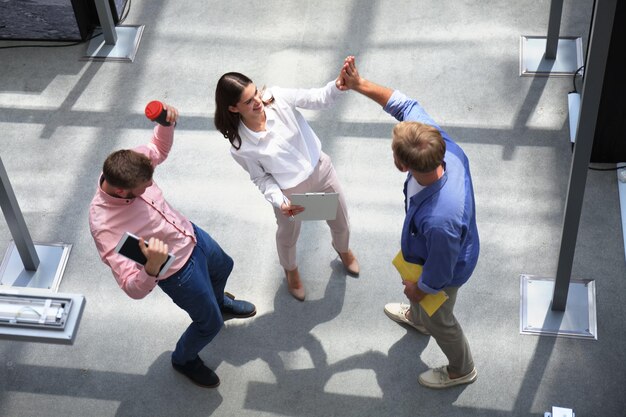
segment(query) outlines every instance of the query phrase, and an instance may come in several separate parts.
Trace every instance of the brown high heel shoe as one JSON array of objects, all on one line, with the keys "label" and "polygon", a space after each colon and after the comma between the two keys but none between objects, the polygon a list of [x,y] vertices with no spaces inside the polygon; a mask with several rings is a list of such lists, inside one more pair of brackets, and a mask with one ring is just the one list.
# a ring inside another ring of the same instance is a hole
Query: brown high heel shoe
[{"label": "brown high heel shoe", "polygon": [[288,290],[291,295],[295,298],[300,301],[305,301],[305,290],[301,282],[299,272],[297,268],[290,271],[285,270],[287,280]]},{"label": "brown high heel shoe", "polygon": [[349,248],[348,252],[340,253],[335,247],[333,243],[332,245],[339,256],[347,272],[351,275],[356,277],[359,276],[360,271],[360,267],[358,262],[355,256]]}]

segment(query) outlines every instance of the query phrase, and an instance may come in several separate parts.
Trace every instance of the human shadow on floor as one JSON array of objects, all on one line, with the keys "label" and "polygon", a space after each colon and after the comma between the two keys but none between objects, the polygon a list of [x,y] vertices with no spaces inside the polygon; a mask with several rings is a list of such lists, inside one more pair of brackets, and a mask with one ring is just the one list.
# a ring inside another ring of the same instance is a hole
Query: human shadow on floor
[{"label": "human shadow on floor", "polygon": [[[382,400],[383,408],[388,415],[413,415],[418,409],[429,415],[446,415],[445,408],[451,407],[468,385],[464,385],[442,390],[434,390],[421,386],[418,381],[419,374],[427,370],[430,367],[421,360],[421,355],[431,342],[435,343],[430,336],[425,336],[406,326],[401,326],[406,328],[406,334],[391,347],[386,355],[381,352],[372,351],[346,358],[333,366],[335,372],[356,369],[370,369],[374,371],[378,385],[382,392]],[[442,365],[447,361],[442,354]],[[400,325],[391,322],[390,325]]]},{"label": "human shadow on floor", "polygon": [[[433,400],[432,391],[418,385],[417,376],[428,368],[420,359],[421,354],[428,344],[429,338],[407,328],[406,334],[393,345],[387,354],[376,351],[356,354],[334,363],[329,363],[328,356],[321,341],[314,335],[313,330],[319,325],[336,319],[342,311],[346,287],[346,276],[340,263],[333,263],[333,271],[326,285],[325,294],[321,299],[298,302],[288,295],[285,281],[274,297],[274,311],[258,316],[246,323],[228,324],[213,342],[201,353],[210,366],[218,367],[221,360],[238,368],[259,359],[267,364],[276,382],[256,381],[236,374],[236,378],[246,380],[245,409],[288,415],[309,416],[328,415],[330,409],[333,415],[388,415],[391,409],[407,415],[419,408],[421,401],[436,401],[441,407],[451,406],[463,388],[454,389],[446,393],[437,394],[437,399]],[[362,394],[359,389],[359,375],[349,373],[371,370],[375,376],[374,389]],[[358,340],[353,340],[355,332],[351,332],[343,343],[347,346],[360,344]],[[340,381],[351,381],[353,386],[343,387]],[[400,326],[395,323],[389,322],[389,326]],[[377,396],[382,392],[382,399]]]},{"label": "human shadow on floor", "polygon": [[[203,390],[200,396],[186,378],[173,370],[170,362],[171,352],[166,351],[157,357],[144,375],[110,371],[35,365],[14,365],[7,373],[5,382],[11,391],[78,399],[71,406],[61,403],[57,406],[52,401],[49,409],[41,415],[111,415],[107,408],[112,404],[119,403],[114,416],[120,417],[145,416],[165,417],[182,415],[192,417],[204,417],[211,414],[221,404],[223,399],[218,390]],[[98,400],[102,401],[83,401],[79,399]]]},{"label": "human shadow on floor", "polygon": [[[387,355],[378,351],[370,351],[348,357],[335,363],[310,369],[286,370],[278,375],[275,383],[256,381],[249,381],[246,396],[246,408],[261,411],[286,415],[313,416],[339,415],[344,416],[385,415],[414,415],[417,410],[424,409],[426,404],[435,404],[439,408],[450,406],[456,399],[461,391],[438,393],[434,399],[432,391],[418,385],[417,380],[418,373],[428,368],[420,359],[420,355],[429,342],[427,337],[408,332],[392,346]],[[372,381],[366,381],[367,373],[358,372],[364,370],[373,372],[380,391],[372,390]],[[382,398],[378,397],[382,390]]]},{"label": "human shadow on floor", "polygon": [[[314,328],[337,317],[343,308],[346,285],[346,276],[334,268],[328,280],[323,298],[314,300],[308,299],[302,303],[288,295],[286,279],[277,291],[274,300],[274,311],[256,317],[245,323],[226,326],[209,346],[200,354],[206,358],[207,364],[214,365],[216,361],[222,360],[236,366],[241,366],[249,362],[260,359],[266,362],[279,381],[288,372],[289,364],[285,364],[283,357],[302,349],[307,352],[315,368],[327,368],[327,355],[319,339],[311,333]],[[310,280],[308,287],[313,287]]]}]

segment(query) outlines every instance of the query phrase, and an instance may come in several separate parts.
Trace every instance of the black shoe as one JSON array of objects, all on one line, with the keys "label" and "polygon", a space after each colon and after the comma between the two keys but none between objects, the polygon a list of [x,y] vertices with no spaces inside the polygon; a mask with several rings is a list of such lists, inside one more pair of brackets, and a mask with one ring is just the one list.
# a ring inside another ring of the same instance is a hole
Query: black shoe
[{"label": "black shoe", "polygon": [[222,314],[228,315],[233,318],[246,318],[254,316],[256,313],[256,307],[251,303],[247,301],[241,300],[235,300],[235,296],[225,291],[224,293],[223,305],[221,309]]},{"label": "black shoe", "polygon": [[220,385],[220,379],[212,370],[205,366],[205,365],[198,355],[194,360],[188,362],[183,365],[181,365],[171,362],[174,369],[186,376],[197,385],[208,388],[214,388]]}]

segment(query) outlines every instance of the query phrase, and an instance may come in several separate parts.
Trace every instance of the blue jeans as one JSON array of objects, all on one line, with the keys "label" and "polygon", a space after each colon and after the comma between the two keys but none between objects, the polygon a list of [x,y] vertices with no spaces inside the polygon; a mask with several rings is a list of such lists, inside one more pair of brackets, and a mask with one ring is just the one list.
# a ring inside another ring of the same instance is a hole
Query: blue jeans
[{"label": "blue jeans", "polygon": [[197,241],[191,256],[183,268],[167,279],[159,281],[158,285],[173,301],[177,305],[188,313],[192,322],[177,342],[176,348],[172,355],[172,362],[181,365],[196,358],[198,354],[217,334],[223,325],[223,320],[221,310],[226,282],[233,268],[233,261],[209,235],[197,226],[193,225],[194,230]]}]

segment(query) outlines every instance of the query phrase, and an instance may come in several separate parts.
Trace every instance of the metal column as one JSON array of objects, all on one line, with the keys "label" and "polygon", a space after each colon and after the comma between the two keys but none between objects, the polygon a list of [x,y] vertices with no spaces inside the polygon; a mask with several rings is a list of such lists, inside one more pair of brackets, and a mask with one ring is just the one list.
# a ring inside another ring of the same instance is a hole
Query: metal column
[{"label": "metal column", "polygon": [[545,58],[553,60],[556,59],[557,50],[559,37],[561,16],[562,16],[563,0],[552,0],[550,8],[549,20],[547,37],[546,41]]},{"label": "metal column", "polygon": [[583,64],[582,39],[578,37],[559,37],[563,0],[552,0],[550,6],[548,29],[547,37],[537,36],[521,36],[520,43],[520,76],[529,76],[542,75],[547,76],[568,76],[574,74]]},{"label": "metal column", "polygon": [[[35,341],[50,343],[73,344],[75,340],[85,304],[84,296],[77,294],[56,294],[71,248],[69,244],[35,244],[32,240],[6,172],[2,159],[0,157],[0,205],[13,239],[0,266],[0,339]],[[54,301],[58,305],[53,316],[45,314]],[[31,316],[25,319],[25,312],[30,312]],[[17,247],[18,253],[12,250]]]},{"label": "metal column", "polygon": [[41,288],[56,291],[59,287],[72,245],[63,243],[41,244],[33,242],[18,204],[3,164],[0,157],[0,204],[13,239],[8,248],[4,258],[0,264],[0,289],[14,287],[21,287]]},{"label": "metal column", "polygon": [[82,59],[84,60],[115,61],[130,62],[134,61],[144,28],[144,25],[125,25],[115,26],[110,7],[109,0],[95,0],[97,12],[103,34],[94,36],[89,43],[85,54]]},{"label": "metal column", "polygon": [[100,21],[100,25],[102,29],[104,34],[105,42],[108,45],[115,45],[117,41],[117,35],[113,18],[108,0],[95,0],[96,10],[97,8],[97,14]]},{"label": "metal column", "polygon": [[580,111],[565,208],[556,279],[526,275],[520,275],[520,333],[597,339],[597,327],[595,299],[595,281],[571,279],[571,274],[587,176],[588,167],[591,155],[597,119],[617,0],[597,0],[593,17]]},{"label": "metal column", "polygon": [[40,261],[34,245],[20,209],[1,158],[0,156],[0,205],[19,254],[21,258],[25,269],[29,271],[35,271],[39,265]]},{"label": "metal column", "polygon": [[572,267],[582,207],[589,162],[591,155],[606,65],[609,49],[616,5],[616,0],[597,0],[593,21],[583,87],[580,113],[570,173],[570,179],[567,196],[554,293],[552,310],[564,311],[567,300],[568,288]]}]

